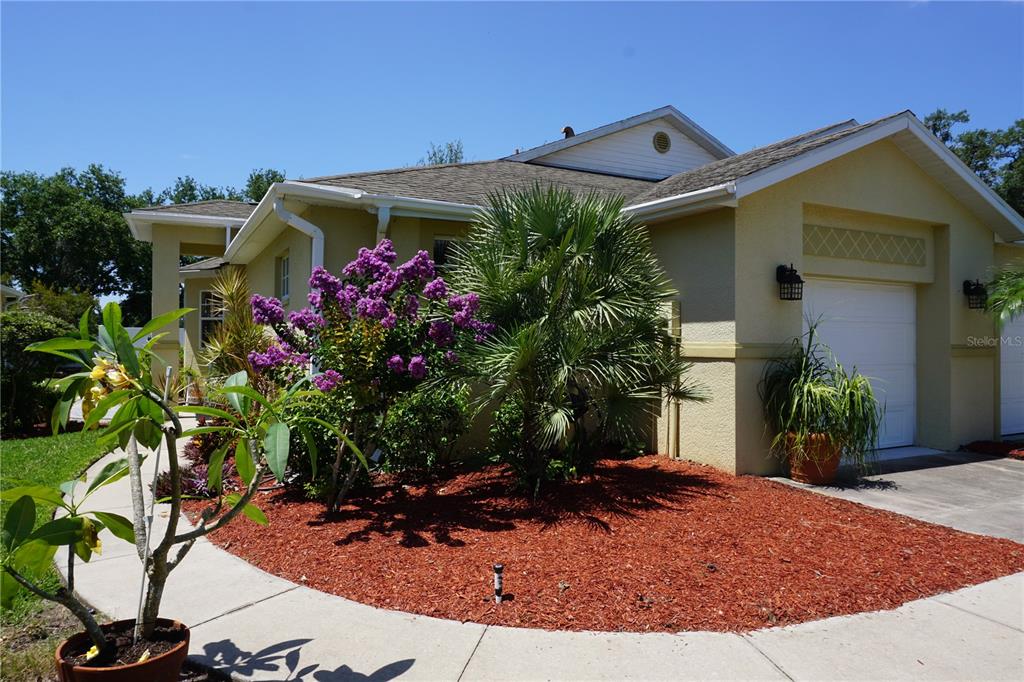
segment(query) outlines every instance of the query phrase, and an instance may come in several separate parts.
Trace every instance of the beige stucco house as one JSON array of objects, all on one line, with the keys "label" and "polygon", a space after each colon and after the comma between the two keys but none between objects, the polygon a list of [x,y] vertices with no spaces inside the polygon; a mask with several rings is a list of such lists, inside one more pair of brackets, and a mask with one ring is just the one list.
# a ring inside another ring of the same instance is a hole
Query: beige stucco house
[{"label": "beige stucco house", "polygon": [[[807,318],[820,318],[820,332],[842,361],[870,376],[887,404],[881,447],[955,448],[968,441],[1024,432],[1024,357],[1019,343],[997,343],[993,319],[968,304],[964,281],[985,280],[996,266],[1017,259],[1024,233],[1024,220],[987,187],[908,111],[863,124],[848,120],[738,155],[675,108],[665,107],[580,134],[566,128],[563,139],[492,161],[378,171],[275,183],[258,205],[219,201],[137,210],[125,215],[136,238],[153,242],[153,309],[160,312],[177,306],[179,281],[184,283],[186,305],[199,309],[186,320],[186,362],[191,362],[205,326],[214,323],[208,289],[218,269],[230,263],[245,267],[254,291],[280,297],[291,310],[305,306],[309,272],[319,263],[336,272],[363,246],[389,236],[403,259],[424,248],[442,260],[447,242],[460,239],[492,190],[537,183],[625,196],[627,210],[648,225],[656,252],[680,292],[672,325],[713,399],[703,404],[665,405],[651,432],[652,448],[743,474],[772,471],[757,388],[765,360],[802,332]],[[777,270],[790,264],[805,282],[800,300],[781,300]],[[181,253],[211,257],[188,267],[178,267]],[[158,348],[169,359],[178,359],[176,341]],[[1002,336],[1024,338],[1024,327],[1001,330]]]}]

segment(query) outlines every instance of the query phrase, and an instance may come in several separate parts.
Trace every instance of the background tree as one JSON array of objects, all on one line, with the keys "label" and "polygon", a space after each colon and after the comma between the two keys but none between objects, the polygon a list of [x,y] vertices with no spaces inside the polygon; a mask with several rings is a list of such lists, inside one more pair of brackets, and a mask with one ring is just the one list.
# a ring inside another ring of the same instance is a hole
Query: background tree
[{"label": "background tree", "polygon": [[418,165],[425,166],[458,163],[464,161],[464,155],[463,144],[461,139],[449,141],[437,147],[431,142],[425,157],[419,160]]},{"label": "background tree", "polygon": [[164,190],[161,194],[159,203],[168,203],[173,204],[190,203],[220,199],[238,201],[244,201],[243,193],[232,187],[218,187],[210,185],[204,185],[191,176],[187,176],[177,178],[172,186]]},{"label": "background tree", "polygon": [[259,202],[265,196],[271,185],[277,182],[283,182],[285,179],[285,172],[274,169],[266,169],[261,168],[251,171],[246,182],[244,194],[247,200],[253,202]]},{"label": "background tree", "polygon": [[27,290],[36,282],[60,293],[71,285],[94,296],[121,295],[148,302],[150,288],[151,246],[133,239],[121,214],[140,204],[142,200],[126,194],[123,176],[94,163],[81,172],[67,167],[50,176],[29,172],[0,172],[0,269]]},{"label": "background tree", "polygon": [[1024,214],[1024,119],[1019,119],[1006,129],[993,130],[981,129],[967,130],[957,133],[953,131],[954,126],[970,123],[970,116],[966,110],[951,112],[944,109],[938,109],[924,118],[925,125],[986,183],[990,186],[1012,207],[1019,213]]}]

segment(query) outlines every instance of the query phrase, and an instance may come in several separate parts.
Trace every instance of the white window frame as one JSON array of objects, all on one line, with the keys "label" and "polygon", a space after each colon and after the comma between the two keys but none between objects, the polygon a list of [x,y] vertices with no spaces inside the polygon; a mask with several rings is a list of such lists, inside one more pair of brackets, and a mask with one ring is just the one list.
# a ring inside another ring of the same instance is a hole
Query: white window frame
[{"label": "white window frame", "polygon": [[290,295],[290,253],[286,251],[277,258],[277,268],[278,280],[277,285],[279,298],[283,302],[287,302]]},{"label": "white window frame", "polygon": [[204,323],[222,323],[224,319],[223,310],[218,314],[206,314],[207,311],[204,306],[204,297],[208,294],[214,300],[218,298],[215,291],[208,289],[204,289],[199,291],[199,343],[200,347],[206,346],[206,336],[204,333]]},{"label": "white window frame", "polygon": [[431,257],[435,260],[435,263],[439,269],[443,270],[451,266],[449,263],[437,263],[436,259],[437,251],[437,243],[442,241],[451,244],[464,241],[464,238],[451,235],[436,234],[433,236]]}]

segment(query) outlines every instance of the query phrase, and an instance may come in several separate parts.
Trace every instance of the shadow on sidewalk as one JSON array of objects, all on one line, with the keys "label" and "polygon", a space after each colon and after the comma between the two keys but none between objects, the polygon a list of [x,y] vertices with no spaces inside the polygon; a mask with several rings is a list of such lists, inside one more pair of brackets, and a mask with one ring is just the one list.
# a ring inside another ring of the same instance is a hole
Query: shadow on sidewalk
[{"label": "shadow on sidewalk", "polygon": [[[199,664],[223,673],[233,673],[246,677],[252,677],[261,673],[260,677],[270,680],[318,682],[384,682],[395,679],[409,670],[415,664],[415,659],[402,659],[386,665],[372,672],[364,673],[353,670],[345,664],[330,671],[316,663],[301,665],[301,649],[312,639],[293,639],[270,645],[256,652],[243,651],[229,639],[206,644],[202,654],[196,653],[190,655],[190,659]],[[265,675],[274,673],[280,674],[271,677]]]}]

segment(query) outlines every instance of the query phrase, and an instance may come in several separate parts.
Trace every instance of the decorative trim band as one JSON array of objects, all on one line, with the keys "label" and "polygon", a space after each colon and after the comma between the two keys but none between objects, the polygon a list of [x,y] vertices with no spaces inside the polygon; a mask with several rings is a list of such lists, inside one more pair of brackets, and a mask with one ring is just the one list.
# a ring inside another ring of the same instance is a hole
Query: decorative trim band
[{"label": "decorative trim band", "polygon": [[806,223],[803,227],[803,252],[808,255],[922,267],[926,265],[927,255],[926,243],[923,238],[833,227]]}]

